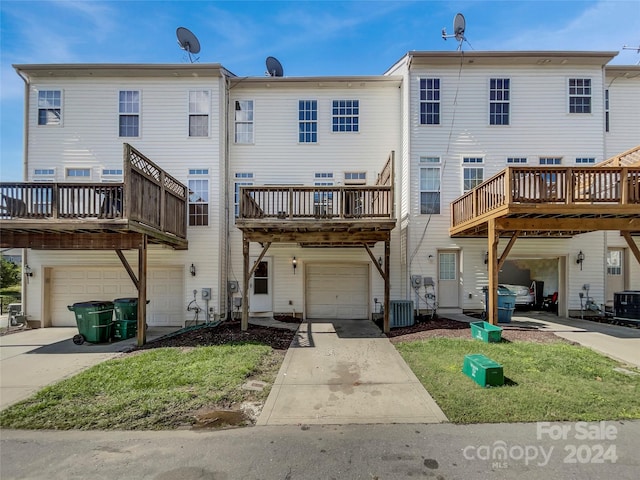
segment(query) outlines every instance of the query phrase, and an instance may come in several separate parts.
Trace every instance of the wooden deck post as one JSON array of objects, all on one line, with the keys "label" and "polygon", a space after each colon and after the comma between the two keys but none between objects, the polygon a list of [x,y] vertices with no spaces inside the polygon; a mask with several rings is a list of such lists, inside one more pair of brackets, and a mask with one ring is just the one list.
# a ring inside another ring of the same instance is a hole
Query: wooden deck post
[{"label": "wooden deck post", "polygon": [[498,314],[497,292],[498,284],[498,245],[499,237],[496,230],[496,223],[494,218],[488,219],[488,296],[488,306],[487,311],[488,315],[487,320],[493,325],[497,324]]},{"label": "wooden deck post", "polygon": [[384,333],[389,333],[390,329],[390,284],[389,280],[390,262],[390,239],[385,240],[384,265],[384,306],[383,329]]},{"label": "wooden deck post", "polygon": [[249,242],[243,233],[243,282],[242,303],[242,307],[241,330],[244,331],[248,330],[248,301],[249,279]]},{"label": "wooden deck post", "polygon": [[640,250],[633,239],[629,231],[622,231],[621,233],[624,238],[637,261],[640,265]]},{"label": "wooden deck post", "polygon": [[141,235],[141,242],[138,251],[138,282],[137,331],[137,346],[143,346],[146,342],[146,313],[147,291],[147,235]]}]

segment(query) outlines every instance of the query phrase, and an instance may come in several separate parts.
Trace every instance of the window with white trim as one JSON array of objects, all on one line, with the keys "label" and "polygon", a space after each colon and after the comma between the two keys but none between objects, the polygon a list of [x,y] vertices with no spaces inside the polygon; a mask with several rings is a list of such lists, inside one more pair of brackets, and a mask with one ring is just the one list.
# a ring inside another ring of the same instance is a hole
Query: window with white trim
[{"label": "window with white trim", "polygon": [[440,79],[436,78],[422,78],[420,81],[420,124],[425,125],[440,125]]},{"label": "window with white trim", "polygon": [[463,191],[466,192],[474,188],[483,182],[483,166],[476,166],[483,164],[484,160],[482,157],[463,157]]},{"label": "window with white trim", "polygon": [[254,104],[253,100],[235,100],[235,107],[234,117],[235,125],[235,144],[252,144],[254,141]]},{"label": "window with white trim", "polygon": [[245,186],[250,186],[254,185],[254,174],[246,172],[239,172],[235,173],[234,192],[234,213],[236,218],[240,217],[239,216],[240,196],[240,187]]},{"label": "window with white trim", "polygon": [[441,170],[439,157],[420,157],[420,214],[441,214],[440,199],[440,192]]},{"label": "window with white trim", "polygon": [[317,117],[318,113],[317,104],[317,100],[299,100],[299,137],[298,139],[299,143],[317,143]]},{"label": "window with white trim", "polygon": [[135,90],[119,91],[119,137],[139,137],[140,113],[140,92]]},{"label": "window with white trim", "polygon": [[188,104],[189,113],[188,117],[189,127],[189,137],[209,137],[210,99],[210,92],[205,90],[204,91],[194,90],[188,92],[189,100]]},{"label": "window with white trim", "polygon": [[60,125],[62,122],[62,94],[61,90],[42,90],[38,92],[38,125]]},{"label": "window with white trim", "polygon": [[526,164],[527,162],[527,158],[525,157],[507,157],[506,162],[508,164]]},{"label": "window with white trim", "polygon": [[332,132],[359,132],[359,100],[333,100],[332,105]]},{"label": "window with white trim", "polygon": [[102,169],[102,181],[109,182],[122,182],[123,178],[123,169]]},{"label": "window with white trim", "polygon": [[490,125],[510,125],[510,79],[506,78],[490,78],[489,113],[489,121]]},{"label": "window with white trim", "polygon": [[366,185],[366,172],[344,172],[344,185]]},{"label": "window with white trim", "polygon": [[188,201],[188,222],[189,226],[209,226],[209,178],[208,178],[209,169],[189,169],[189,174],[188,185],[189,194]]},{"label": "window with white trim", "polygon": [[562,157],[540,157],[539,160],[539,164],[542,165],[561,165],[562,163]]},{"label": "window with white trim", "polygon": [[39,169],[37,168],[33,170],[33,176],[32,181],[37,182],[55,182],[55,168],[41,168]]},{"label": "window with white trim", "polygon": [[595,158],[593,157],[577,157],[575,161],[576,164],[583,164],[581,165],[588,164],[595,164]]},{"label": "window with white trim", "polygon": [[606,258],[607,268],[607,274],[614,276],[620,276],[622,273],[622,250],[609,250],[607,254],[607,260]]},{"label": "window with white trim", "polygon": [[569,113],[591,113],[591,79],[585,78],[569,78]]},{"label": "window with white trim", "polygon": [[78,180],[86,180],[91,178],[91,168],[67,168],[65,173],[67,179]]},{"label": "window with white trim", "polygon": [[[333,210],[333,191],[317,190],[314,193],[314,212],[316,216],[325,216],[331,214]],[[334,186],[334,176],[332,172],[318,172],[314,174],[314,186]]]}]

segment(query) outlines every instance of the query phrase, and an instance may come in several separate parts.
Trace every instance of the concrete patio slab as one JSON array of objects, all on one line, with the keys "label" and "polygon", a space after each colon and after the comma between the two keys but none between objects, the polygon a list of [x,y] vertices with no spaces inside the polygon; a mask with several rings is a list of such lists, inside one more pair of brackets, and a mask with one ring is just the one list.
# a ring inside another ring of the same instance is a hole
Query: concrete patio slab
[{"label": "concrete patio slab", "polygon": [[348,320],[320,321],[314,320],[302,324],[292,345],[287,354],[257,423],[261,425],[324,424],[390,423],[437,423],[447,421],[446,417],[389,341],[372,322],[365,320]]}]

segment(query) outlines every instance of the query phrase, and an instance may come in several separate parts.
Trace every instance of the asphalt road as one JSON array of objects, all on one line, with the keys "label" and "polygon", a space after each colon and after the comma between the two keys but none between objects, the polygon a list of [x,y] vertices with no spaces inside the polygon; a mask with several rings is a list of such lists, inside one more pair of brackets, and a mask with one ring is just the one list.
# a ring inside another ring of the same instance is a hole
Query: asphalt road
[{"label": "asphalt road", "polygon": [[160,432],[0,431],[0,475],[1,479],[111,479],[200,480],[268,479],[292,480],[314,479],[392,479],[431,478],[436,480],[467,479],[637,479],[640,468],[640,420],[635,422],[498,424],[460,426],[445,424],[252,427],[220,431],[166,431]]}]

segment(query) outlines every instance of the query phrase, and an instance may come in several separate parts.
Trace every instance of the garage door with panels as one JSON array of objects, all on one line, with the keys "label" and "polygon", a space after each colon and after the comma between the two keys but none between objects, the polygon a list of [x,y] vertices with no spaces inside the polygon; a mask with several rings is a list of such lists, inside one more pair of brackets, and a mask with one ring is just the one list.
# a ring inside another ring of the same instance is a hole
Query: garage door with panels
[{"label": "garage door with panels", "polygon": [[[67,306],[79,302],[97,300],[112,301],[118,298],[137,297],[138,293],[133,283],[123,268],[109,267],[69,268],[57,267],[52,269],[50,296],[52,326],[76,326],[75,314],[68,310]],[[151,326],[182,326],[184,321],[183,268],[159,268],[149,270],[147,282],[147,296],[150,301],[147,307],[147,324]]]},{"label": "garage door with panels", "polygon": [[368,304],[369,290],[369,264],[308,264],[306,268],[305,290],[306,304],[306,317],[312,319],[367,319],[369,312]]}]

